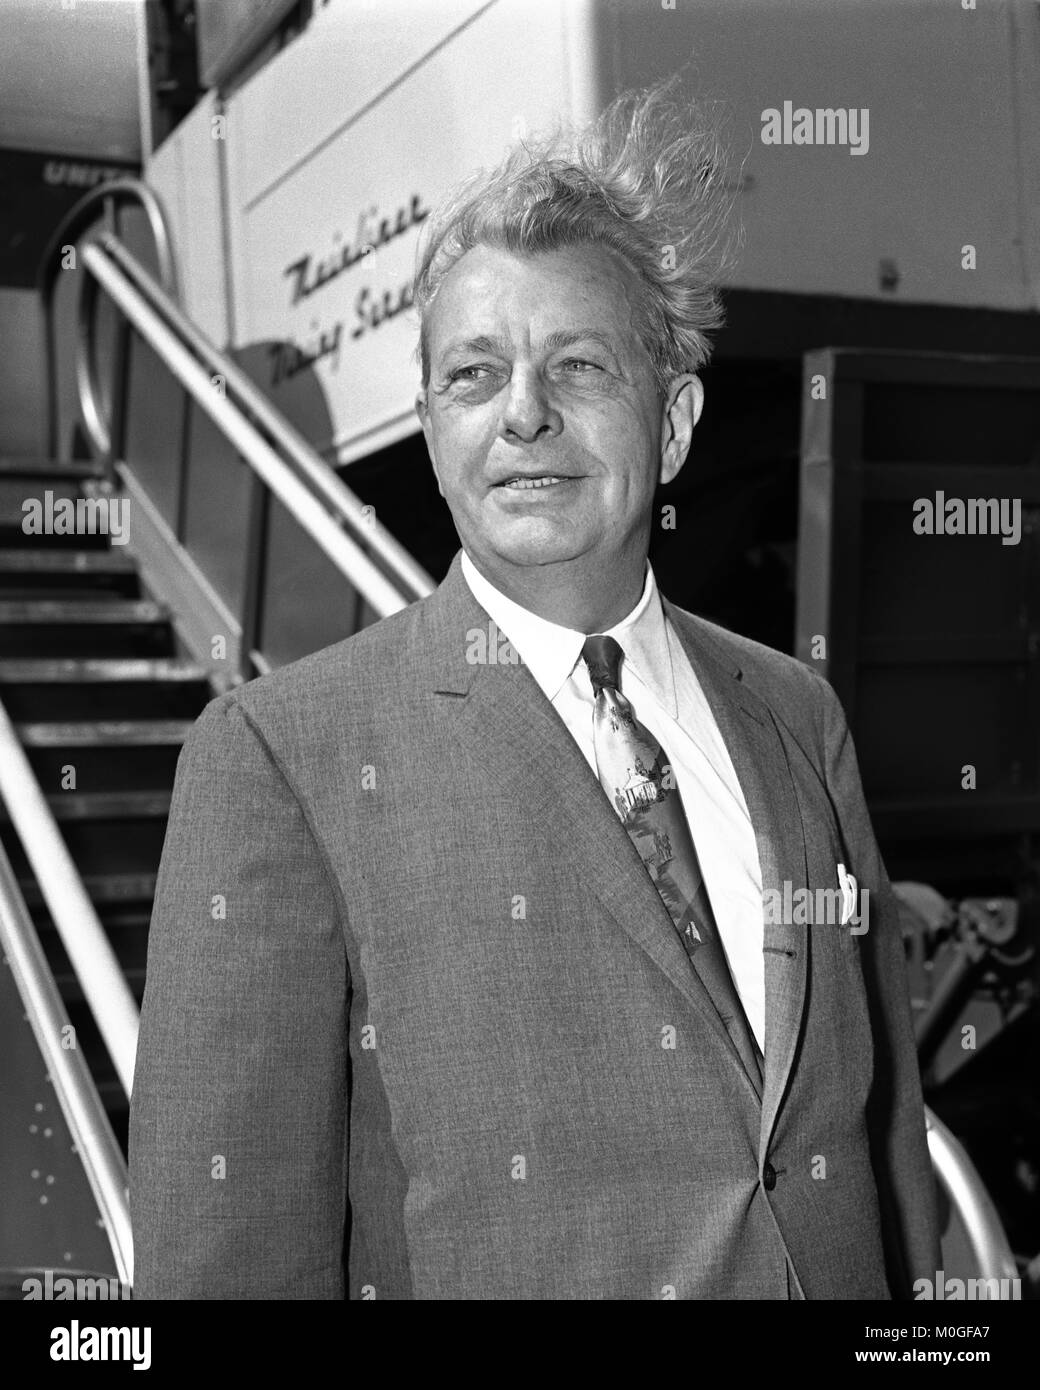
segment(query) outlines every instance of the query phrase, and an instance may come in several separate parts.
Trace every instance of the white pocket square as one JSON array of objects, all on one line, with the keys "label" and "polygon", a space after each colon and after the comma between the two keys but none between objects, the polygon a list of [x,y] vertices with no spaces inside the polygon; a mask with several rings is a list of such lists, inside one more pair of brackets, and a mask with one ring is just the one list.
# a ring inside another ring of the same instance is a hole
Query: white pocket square
[{"label": "white pocket square", "polygon": [[838,862],[837,867],[838,878],[842,896],[842,908],[841,925],[845,925],[855,916],[857,904],[857,882],[855,877],[847,872],[844,864]]}]

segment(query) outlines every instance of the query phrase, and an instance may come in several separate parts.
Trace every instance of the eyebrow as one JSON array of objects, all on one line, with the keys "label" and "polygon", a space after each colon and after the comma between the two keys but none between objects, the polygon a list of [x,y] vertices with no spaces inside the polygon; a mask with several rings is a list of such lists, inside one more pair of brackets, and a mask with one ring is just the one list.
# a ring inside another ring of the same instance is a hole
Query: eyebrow
[{"label": "eyebrow", "polygon": [[474,337],[452,341],[443,350],[441,356],[445,358],[456,354],[470,352],[488,352],[502,355],[506,350],[506,346],[503,340],[489,336],[481,335]]},{"label": "eyebrow", "polygon": [[544,346],[551,350],[568,347],[580,342],[594,342],[610,353],[615,354],[617,350],[611,338],[606,334],[594,329],[583,328],[572,330],[561,330],[548,335],[545,340]]},{"label": "eyebrow", "polygon": [[[607,334],[591,328],[580,328],[571,330],[558,330],[546,336],[542,348],[552,351],[568,347],[580,342],[594,342],[613,355],[617,352],[616,346]],[[509,348],[503,340],[493,336],[480,335],[475,337],[452,341],[442,350],[442,359],[461,353],[472,352],[487,352],[504,355]]]}]

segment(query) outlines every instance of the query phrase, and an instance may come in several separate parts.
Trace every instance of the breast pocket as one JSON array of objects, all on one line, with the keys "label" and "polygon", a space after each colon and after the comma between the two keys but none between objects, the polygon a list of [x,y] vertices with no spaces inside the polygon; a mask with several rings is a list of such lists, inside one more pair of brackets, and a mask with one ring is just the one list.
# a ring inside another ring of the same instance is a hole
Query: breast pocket
[{"label": "breast pocket", "polygon": [[802,786],[798,788],[800,808],[811,884],[829,887],[838,883],[838,864],[843,863],[846,869],[853,873],[831,800],[822,786],[816,782],[813,786]]}]

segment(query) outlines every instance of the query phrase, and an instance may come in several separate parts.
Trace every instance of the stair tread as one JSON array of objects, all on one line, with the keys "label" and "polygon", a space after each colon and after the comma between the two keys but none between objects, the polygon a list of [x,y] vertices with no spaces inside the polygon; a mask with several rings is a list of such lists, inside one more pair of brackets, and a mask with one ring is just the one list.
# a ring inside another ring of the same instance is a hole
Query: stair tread
[{"label": "stair tread", "polygon": [[8,549],[0,550],[0,573],[121,574],[134,574],[136,566],[129,556],[116,550],[80,550],[49,548],[43,549]]},{"label": "stair tread", "polygon": [[56,600],[52,599],[6,600],[0,599],[0,625],[66,623],[89,625],[108,624],[153,624],[169,620],[168,610],[151,600],[96,599],[88,600]]},{"label": "stair tread", "polygon": [[[116,901],[98,906],[98,914],[103,926],[110,937],[125,932],[148,932],[151,916],[151,903],[136,904]],[[41,935],[46,936],[57,932],[48,910],[37,891],[34,899],[26,902],[32,912],[34,923]]]},{"label": "stair tread", "polygon": [[[81,879],[88,894],[95,906],[106,904],[142,901],[151,901],[154,897],[157,874],[114,873],[98,875],[84,874]],[[19,886],[28,906],[39,907],[43,904],[43,897],[34,878],[19,878]]]},{"label": "stair tread", "polygon": [[15,725],[17,735],[24,747],[85,747],[108,744],[133,746],[152,745],[180,745],[193,725],[191,720],[100,720],[96,721],[70,721],[50,723],[24,723]]},{"label": "stair tread", "polygon": [[[57,821],[99,819],[158,818],[168,815],[171,801],[171,791],[151,790],[149,791],[59,792],[47,794],[46,799]],[[0,805],[0,821],[7,821],[6,808]]]},{"label": "stair tread", "polygon": [[144,908],[137,908],[118,902],[111,903],[98,914],[107,933],[131,930],[148,933],[151,917],[151,901]]},{"label": "stair tread", "polygon": [[113,1075],[109,1077],[95,1080],[98,1094],[111,1120],[118,1115],[125,1115],[129,1107],[129,1102],[121,1081]]},{"label": "stair tread", "polygon": [[[150,901],[141,907],[116,901],[98,905],[98,915],[106,932],[110,937],[115,933],[132,931],[147,933],[150,925],[151,913]],[[38,893],[35,900],[31,902],[27,899],[27,904],[34,913],[34,921],[38,931],[45,937],[57,932],[47,910]]]},{"label": "stair tread", "polygon": [[207,672],[198,664],[173,658],[114,657],[110,658],[78,659],[43,658],[33,659],[0,659],[0,685],[49,682],[145,682],[158,680],[191,682],[207,681]]},{"label": "stair tread", "polygon": [[38,476],[68,479],[91,478],[103,479],[104,475],[104,468],[102,464],[86,460],[74,461],[61,461],[34,455],[20,456],[6,455],[0,457],[0,476],[10,476],[17,477]]},{"label": "stair tread", "polygon": [[[6,484],[0,492],[0,525],[11,530],[17,529],[24,535],[35,539],[43,535],[56,535],[66,540],[81,534],[98,535],[108,539],[109,533],[96,522],[94,531],[87,530],[84,520],[84,531],[50,529],[26,530],[25,523],[28,515],[24,505],[28,501],[45,502],[44,496],[34,496],[31,490],[26,496],[27,488],[14,483],[9,479],[0,479],[0,483]],[[73,505],[87,500],[79,490],[75,481],[65,481],[54,486],[47,486],[35,490],[51,494],[52,504],[67,502]]]},{"label": "stair tread", "polygon": [[[82,988],[75,973],[70,970],[54,973],[54,979],[63,997],[67,1002],[70,996],[79,1000],[83,997]],[[132,986],[143,986],[145,979],[145,967],[128,967],[124,966],[122,972],[127,981]]]}]

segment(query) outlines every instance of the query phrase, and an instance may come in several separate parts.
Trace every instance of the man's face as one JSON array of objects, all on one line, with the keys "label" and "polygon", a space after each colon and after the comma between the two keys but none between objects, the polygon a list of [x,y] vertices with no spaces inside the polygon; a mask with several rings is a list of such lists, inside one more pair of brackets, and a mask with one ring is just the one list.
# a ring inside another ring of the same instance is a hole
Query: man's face
[{"label": "man's face", "polygon": [[[589,557],[608,565],[635,551],[645,556],[655,486],[674,477],[683,462],[701,399],[697,378],[680,378],[663,401],[637,330],[638,284],[629,268],[604,247],[583,244],[525,258],[482,245],[462,256],[443,281],[425,320],[431,379],[417,406],[441,493],[447,501],[465,549],[492,574],[506,566],[543,565]],[[675,425],[677,395],[683,399],[678,430]]]}]

